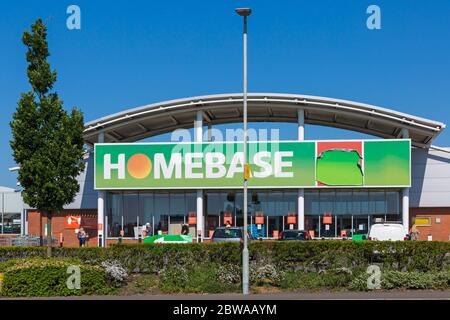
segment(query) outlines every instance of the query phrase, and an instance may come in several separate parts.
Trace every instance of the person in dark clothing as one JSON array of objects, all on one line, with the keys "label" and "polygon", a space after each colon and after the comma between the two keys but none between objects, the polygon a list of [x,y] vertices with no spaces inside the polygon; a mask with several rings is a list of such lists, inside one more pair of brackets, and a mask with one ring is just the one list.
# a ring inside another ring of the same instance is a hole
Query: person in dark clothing
[{"label": "person in dark clothing", "polygon": [[77,238],[78,238],[80,247],[84,247],[86,244],[87,237],[87,233],[85,232],[83,228],[80,228],[79,233],[78,231]]},{"label": "person in dark clothing", "polygon": [[181,235],[188,235],[189,233],[189,229],[188,225],[184,224],[183,223],[181,230]]}]

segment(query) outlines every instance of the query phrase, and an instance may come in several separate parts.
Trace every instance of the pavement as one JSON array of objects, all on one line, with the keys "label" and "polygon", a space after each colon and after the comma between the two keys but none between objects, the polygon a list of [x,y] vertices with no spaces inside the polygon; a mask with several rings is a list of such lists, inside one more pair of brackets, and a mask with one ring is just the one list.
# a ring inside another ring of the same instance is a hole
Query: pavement
[{"label": "pavement", "polygon": [[102,296],[85,296],[63,297],[41,298],[25,298],[28,300],[49,300],[47,299],[56,300],[223,300],[282,300],[373,300],[450,300],[450,290],[441,291],[437,290],[412,290],[410,291],[383,291],[361,292],[349,292],[345,291],[341,292],[288,292],[260,294],[251,294],[245,297],[240,294],[235,293],[227,294],[156,294],[134,295],[120,296],[116,295]]}]

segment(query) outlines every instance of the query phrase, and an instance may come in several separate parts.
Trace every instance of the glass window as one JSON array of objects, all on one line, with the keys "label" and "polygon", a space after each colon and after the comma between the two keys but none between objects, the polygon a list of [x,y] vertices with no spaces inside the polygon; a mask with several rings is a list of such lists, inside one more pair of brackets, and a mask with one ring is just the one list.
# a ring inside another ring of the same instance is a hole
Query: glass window
[{"label": "glass window", "polygon": [[206,210],[205,229],[208,232],[204,234],[209,237],[211,236],[213,231],[219,226],[220,220],[219,216],[220,216],[222,204],[221,199],[221,194],[217,192],[208,192],[205,197],[206,201]]},{"label": "glass window", "polygon": [[284,200],[286,207],[284,213],[283,211],[283,215],[285,215],[289,213],[297,213],[297,212],[298,192],[285,192],[284,195]]},{"label": "glass window", "polygon": [[320,202],[319,195],[319,191],[317,190],[312,190],[305,192],[305,214],[312,215],[319,215],[320,213],[319,208],[320,210],[320,205],[319,207]]},{"label": "glass window", "polygon": [[400,209],[399,192],[397,191],[388,191],[386,192],[387,210],[387,214],[400,214]]},{"label": "glass window", "polygon": [[381,190],[370,190],[369,193],[369,213],[371,214],[380,215],[384,215],[386,212],[386,205],[385,192]]},{"label": "glass window", "polygon": [[187,192],[186,195],[186,201],[187,213],[192,212],[196,212],[196,193],[192,192]]},{"label": "glass window", "polygon": [[20,234],[21,232],[21,213],[4,213],[3,215],[3,219],[2,230],[0,230],[1,231],[5,234]]},{"label": "glass window", "polygon": [[154,211],[154,194],[152,193],[140,193],[139,196],[139,220],[141,225],[145,225],[150,222],[151,230],[153,230],[154,226],[154,217],[153,219]]},{"label": "glass window", "polygon": [[337,189],[336,194],[335,215],[342,215],[351,214],[352,208],[352,196],[353,194],[351,190],[338,190]]},{"label": "glass window", "polygon": [[335,195],[334,191],[325,190],[321,190],[320,193],[320,213],[322,216],[325,212],[334,214]]},{"label": "glass window", "polygon": [[183,193],[171,193],[170,196],[170,213],[171,217],[183,217],[186,213],[185,194]]},{"label": "glass window", "polygon": [[354,190],[353,195],[353,212],[351,212],[355,215],[359,215],[359,214],[363,215],[367,215],[369,212],[369,200],[368,191],[366,190]]},{"label": "glass window", "polygon": [[124,237],[135,237],[135,228],[138,224],[138,214],[139,208],[138,193],[123,193],[123,223]]},{"label": "glass window", "polygon": [[122,227],[122,220],[123,206],[122,202],[123,198],[122,197],[122,193],[109,193],[109,198],[108,205],[109,203],[108,222],[108,237],[120,237],[120,231]]},{"label": "glass window", "polygon": [[156,192],[154,196],[155,206],[154,218],[155,222],[155,232],[161,231],[164,232],[168,232],[168,217],[170,212],[169,201],[169,192]]}]

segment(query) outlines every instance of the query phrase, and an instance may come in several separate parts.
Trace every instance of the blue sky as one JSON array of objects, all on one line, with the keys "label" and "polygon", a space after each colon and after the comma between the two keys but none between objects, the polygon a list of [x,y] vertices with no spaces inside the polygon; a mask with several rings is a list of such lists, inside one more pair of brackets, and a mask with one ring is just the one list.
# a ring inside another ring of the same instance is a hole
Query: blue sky
[{"label": "blue sky", "polygon": [[[8,168],[14,165],[9,144],[11,136],[9,124],[21,92],[29,90],[26,75],[25,49],[20,40],[22,32],[39,16],[48,24],[51,66],[58,71],[57,91],[65,102],[66,109],[76,105],[83,110],[86,121],[128,108],[165,100],[198,95],[241,91],[242,63],[242,20],[234,14],[234,7],[251,6],[254,14],[249,18],[249,92],[278,92],[316,95],[353,100],[386,107],[450,124],[449,104],[447,98],[450,88],[450,0],[418,1],[399,0],[383,1],[344,0],[294,1],[86,1],[42,0],[38,1],[1,1],[0,6],[0,106],[2,113],[0,120],[0,185],[15,186],[15,174],[9,173]],[[382,30],[368,30],[366,26],[366,9],[372,3],[381,7]],[[66,8],[71,4],[77,4],[81,9],[81,30],[70,31],[66,27]],[[306,139],[336,138],[336,129],[306,126]],[[285,126],[281,133],[281,139],[294,139],[295,126]],[[450,134],[445,131],[434,143],[443,146],[450,146]],[[358,138],[364,136],[347,132],[339,132],[339,138]]]}]

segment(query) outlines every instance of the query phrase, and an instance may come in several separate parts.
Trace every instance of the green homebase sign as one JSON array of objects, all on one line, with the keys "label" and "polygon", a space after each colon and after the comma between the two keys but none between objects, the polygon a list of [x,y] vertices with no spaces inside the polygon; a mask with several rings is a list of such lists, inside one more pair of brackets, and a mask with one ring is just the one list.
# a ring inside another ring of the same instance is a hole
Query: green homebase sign
[{"label": "green homebase sign", "polygon": [[[247,186],[255,188],[315,188],[338,187],[409,187],[411,182],[410,173],[411,145],[408,139],[399,140],[291,141],[248,142],[248,162],[250,166],[250,176]],[[95,144],[95,189],[169,189],[228,188],[241,188],[243,184],[244,170],[243,142],[212,142],[210,143],[127,143]]]}]

